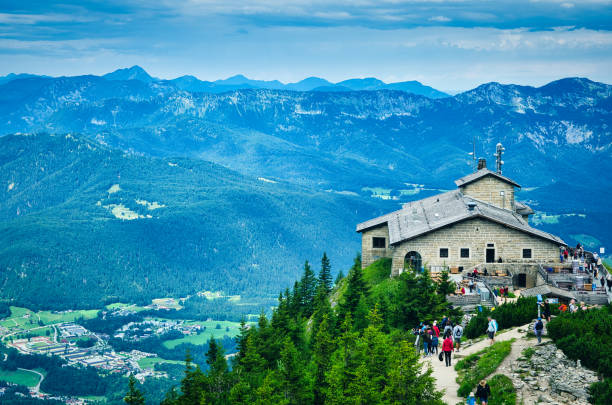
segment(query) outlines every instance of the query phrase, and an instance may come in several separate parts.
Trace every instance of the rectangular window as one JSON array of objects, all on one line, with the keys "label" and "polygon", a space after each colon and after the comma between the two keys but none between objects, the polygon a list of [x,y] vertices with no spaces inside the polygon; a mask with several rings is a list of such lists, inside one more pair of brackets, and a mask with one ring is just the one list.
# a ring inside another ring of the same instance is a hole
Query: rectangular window
[{"label": "rectangular window", "polygon": [[525,259],[531,259],[532,257],[532,249],[528,248],[526,248],[522,250],[522,257]]},{"label": "rectangular window", "polygon": [[373,237],[372,242],[373,248],[385,248],[386,246],[386,238],[382,237]]},{"label": "rectangular window", "polygon": [[447,248],[440,248],[439,253],[439,257],[442,258],[448,258],[449,256],[449,249]]},{"label": "rectangular window", "polygon": [[469,258],[470,256],[470,249],[468,248],[461,248],[460,251],[460,258]]},{"label": "rectangular window", "polygon": [[494,247],[494,243],[488,243],[487,246],[489,248],[493,248]]}]

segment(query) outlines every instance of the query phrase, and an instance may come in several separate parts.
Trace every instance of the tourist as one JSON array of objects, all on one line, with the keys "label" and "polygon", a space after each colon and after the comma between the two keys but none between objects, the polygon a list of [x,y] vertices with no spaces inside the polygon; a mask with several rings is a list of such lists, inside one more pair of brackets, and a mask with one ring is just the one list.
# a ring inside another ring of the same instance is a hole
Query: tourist
[{"label": "tourist", "polygon": [[487,332],[490,341],[491,346],[494,342],[495,340],[495,335],[498,329],[497,321],[491,318],[493,317],[489,316],[487,317],[488,321]]},{"label": "tourist", "polygon": [[606,281],[609,293],[611,290],[612,292],[612,277],[609,273],[606,280]]},{"label": "tourist", "polygon": [[453,350],[453,341],[451,337],[452,336],[448,336],[443,340],[442,350],[444,354],[446,367],[452,366],[451,365],[451,354]]},{"label": "tourist", "polygon": [[483,273],[484,276],[488,276],[488,271],[486,267],[485,266]]},{"label": "tourist", "polygon": [[478,277],[478,272],[477,268],[474,268],[473,273],[473,277],[476,278]]},{"label": "tourist", "polygon": [[453,329],[453,323],[449,321],[448,321],[444,329],[443,333],[443,337],[446,338],[446,336],[451,334]]},{"label": "tourist", "polygon": [[454,340],[455,346],[457,351],[459,351],[463,332],[463,327],[459,324],[458,324],[453,328],[452,333],[452,335]]},{"label": "tourist", "polygon": [[542,343],[541,342],[544,325],[541,318],[539,317],[538,316],[537,320],[534,325],[534,331],[538,341],[538,344]]},{"label": "tourist", "polygon": [[481,380],[477,388],[476,392],[476,396],[481,404],[482,405],[487,405],[488,403],[488,399],[491,393],[489,385],[487,384],[485,380]]},{"label": "tourist", "polygon": [[445,315],[444,315],[440,324],[441,328],[445,328],[448,321],[448,317]]},{"label": "tourist", "polygon": [[551,316],[551,310],[550,305],[548,301],[544,301],[542,304],[543,308],[543,315],[547,322],[550,322]]},{"label": "tourist", "polygon": [[439,328],[437,326],[437,321],[434,321],[432,329],[432,344],[430,350],[430,352],[433,354],[435,350],[435,354],[438,354],[438,349],[440,332]]},{"label": "tourist", "polygon": [[465,289],[463,286],[461,289],[461,294],[464,295],[465,295]]},{"label": "tourist", "polygon": [[575,299],[572,299],[570,302],[569,309],[570,313],[575,313],[578,309]]},{"label": "tourist", "polygon": [[563,255],[566,262],[568,259],[569,253],[567,249],[568,248],[566,248],[563,253]]},{"label": "tourist", "polygon": [[470,294],[473,293],[474,285],[474,284],[473,280],[470,280],[468,285],[469,287]]},{"label": "tourist", "polygon": [[424,357],[428,357],[430,353],[430,346],[432,342],[431,336],[429,332],[429,328],[427,328],[424,332],[422,336],[423,340]]},{"label": "tourist", "polygon": [[601,288],[605,291],[605,278],[603,274],[602,275],[600,279]]}]

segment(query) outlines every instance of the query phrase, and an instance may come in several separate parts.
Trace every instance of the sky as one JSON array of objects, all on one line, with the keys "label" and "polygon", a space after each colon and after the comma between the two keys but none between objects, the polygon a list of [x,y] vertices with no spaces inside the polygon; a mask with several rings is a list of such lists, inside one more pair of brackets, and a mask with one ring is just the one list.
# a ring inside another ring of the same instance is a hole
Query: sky
[{"label": "sky", "polygon": [[229,0],[67,0],[0,0],[0,75],[23,72],[56,76],[104,73],[138,64],[153,76],[168,79],[189,74],[204,80],[215,80],[241,74],[254,79],[293,82],[312,76],[322,77],[334,82],[357,77],[376,77],[386,82],[417,80],[440,90],[454,92],[469,89],[490,81],[539,86],[564,77],[584,77],[612,84],[612,0],[515,0],[467,1],[455,0],[411,1],[389,0],[314,1],[270,0],[237,1]]}]

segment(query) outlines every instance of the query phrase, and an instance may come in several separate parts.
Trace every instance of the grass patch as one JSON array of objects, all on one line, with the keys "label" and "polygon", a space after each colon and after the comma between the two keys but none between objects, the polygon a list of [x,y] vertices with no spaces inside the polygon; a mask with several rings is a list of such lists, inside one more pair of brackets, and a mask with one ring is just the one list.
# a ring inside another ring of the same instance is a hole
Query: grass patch
[{"label": "grass patch", "polygon": [[42,311],[38,313],[42,322],[45,324],[48,324],[64,322],[73,322],[80,318],[88,319],[92,319],[97,316],[98,310],[74,310],[74,311],[62,313],[54,313],[50,311]]},{"label": "grass patch", "polygon": [[458,373],[457,382],[459,384],[458,395],[462,397],[467,397],[473,391],[480,380],[484,379],[495,371],[510,352],[512,343],[514,339],[508,341],[498,342],[493,345],[471,355],[461,360],[455,365],[455,369]]},{"label": "grass patch", "polygon": [[41,377],[35,373],[23,370],[14,370],[16,371],[2,370],[0,368],[0,380],[29,387],[33,387],[37,385]]},{"label": "grass patch", "polygon": [[491,390],[491,395],[489,399],[489,405],[512,405],[516,404],[516,391],[510,378],[506,376],[501,374],[497,374],[491,378],[488,382]]},{"label": "grass patch", "polygon": [[392,259],[390,258],[382,258],[377,260],[365,269],[363,271],[363,278],[370,286],[374,286],[390,278],[391,271]]},{"label": "grass patch", "polygon": [[187,335],[181,338],[165,341],[162,344],[170,350],[183,343],[191,343],[197,345],[205,345],[212,335],[217,340],[221,339],[226,335],[232,337],[239,335],[240,322],[224,321],[186,321],[185,324],[197,324],[207,328],[197,335]]},{"label": "grass patch", "polygon": [[522,351],[522,355],[527,359],[530,359],[535,353],[535,349],[532,347],[528,347]]},{"label": "grass patch", "polygon": [[139,360],[138,363],[141,368],[152,368],[157,364],[164,363],[173,364],[177,364],[181,365],[184,364],[184,361],[174,360],[168,360],[158,357],[146,357]]}]

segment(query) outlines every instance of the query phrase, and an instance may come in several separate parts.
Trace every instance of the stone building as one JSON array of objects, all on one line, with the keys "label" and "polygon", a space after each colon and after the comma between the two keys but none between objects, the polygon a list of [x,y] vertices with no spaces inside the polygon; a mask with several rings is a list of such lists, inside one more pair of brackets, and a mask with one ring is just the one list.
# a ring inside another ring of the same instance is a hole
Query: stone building
[{"label": "stone building", "polygon": [[392,257],[392,275],[398,275],[407,267],[419,269],[426,266],[434,270],[448,267],[460,270],[472,269],[483,264],[500,262],[522,264],[559,262],[559,247],[566,244],[558,237],[531,227],[527,219],[533,212],[528,206],[515,200],[515,189],[520,187],[515,181],[486,168],[486,162],[480,160],[479,170],[455,181],[458,188],[452,191],[404,204],[400,210],[367,221],[357,225],[357,230],[362,236],[362,263],[364,267],[381,257]]}]

